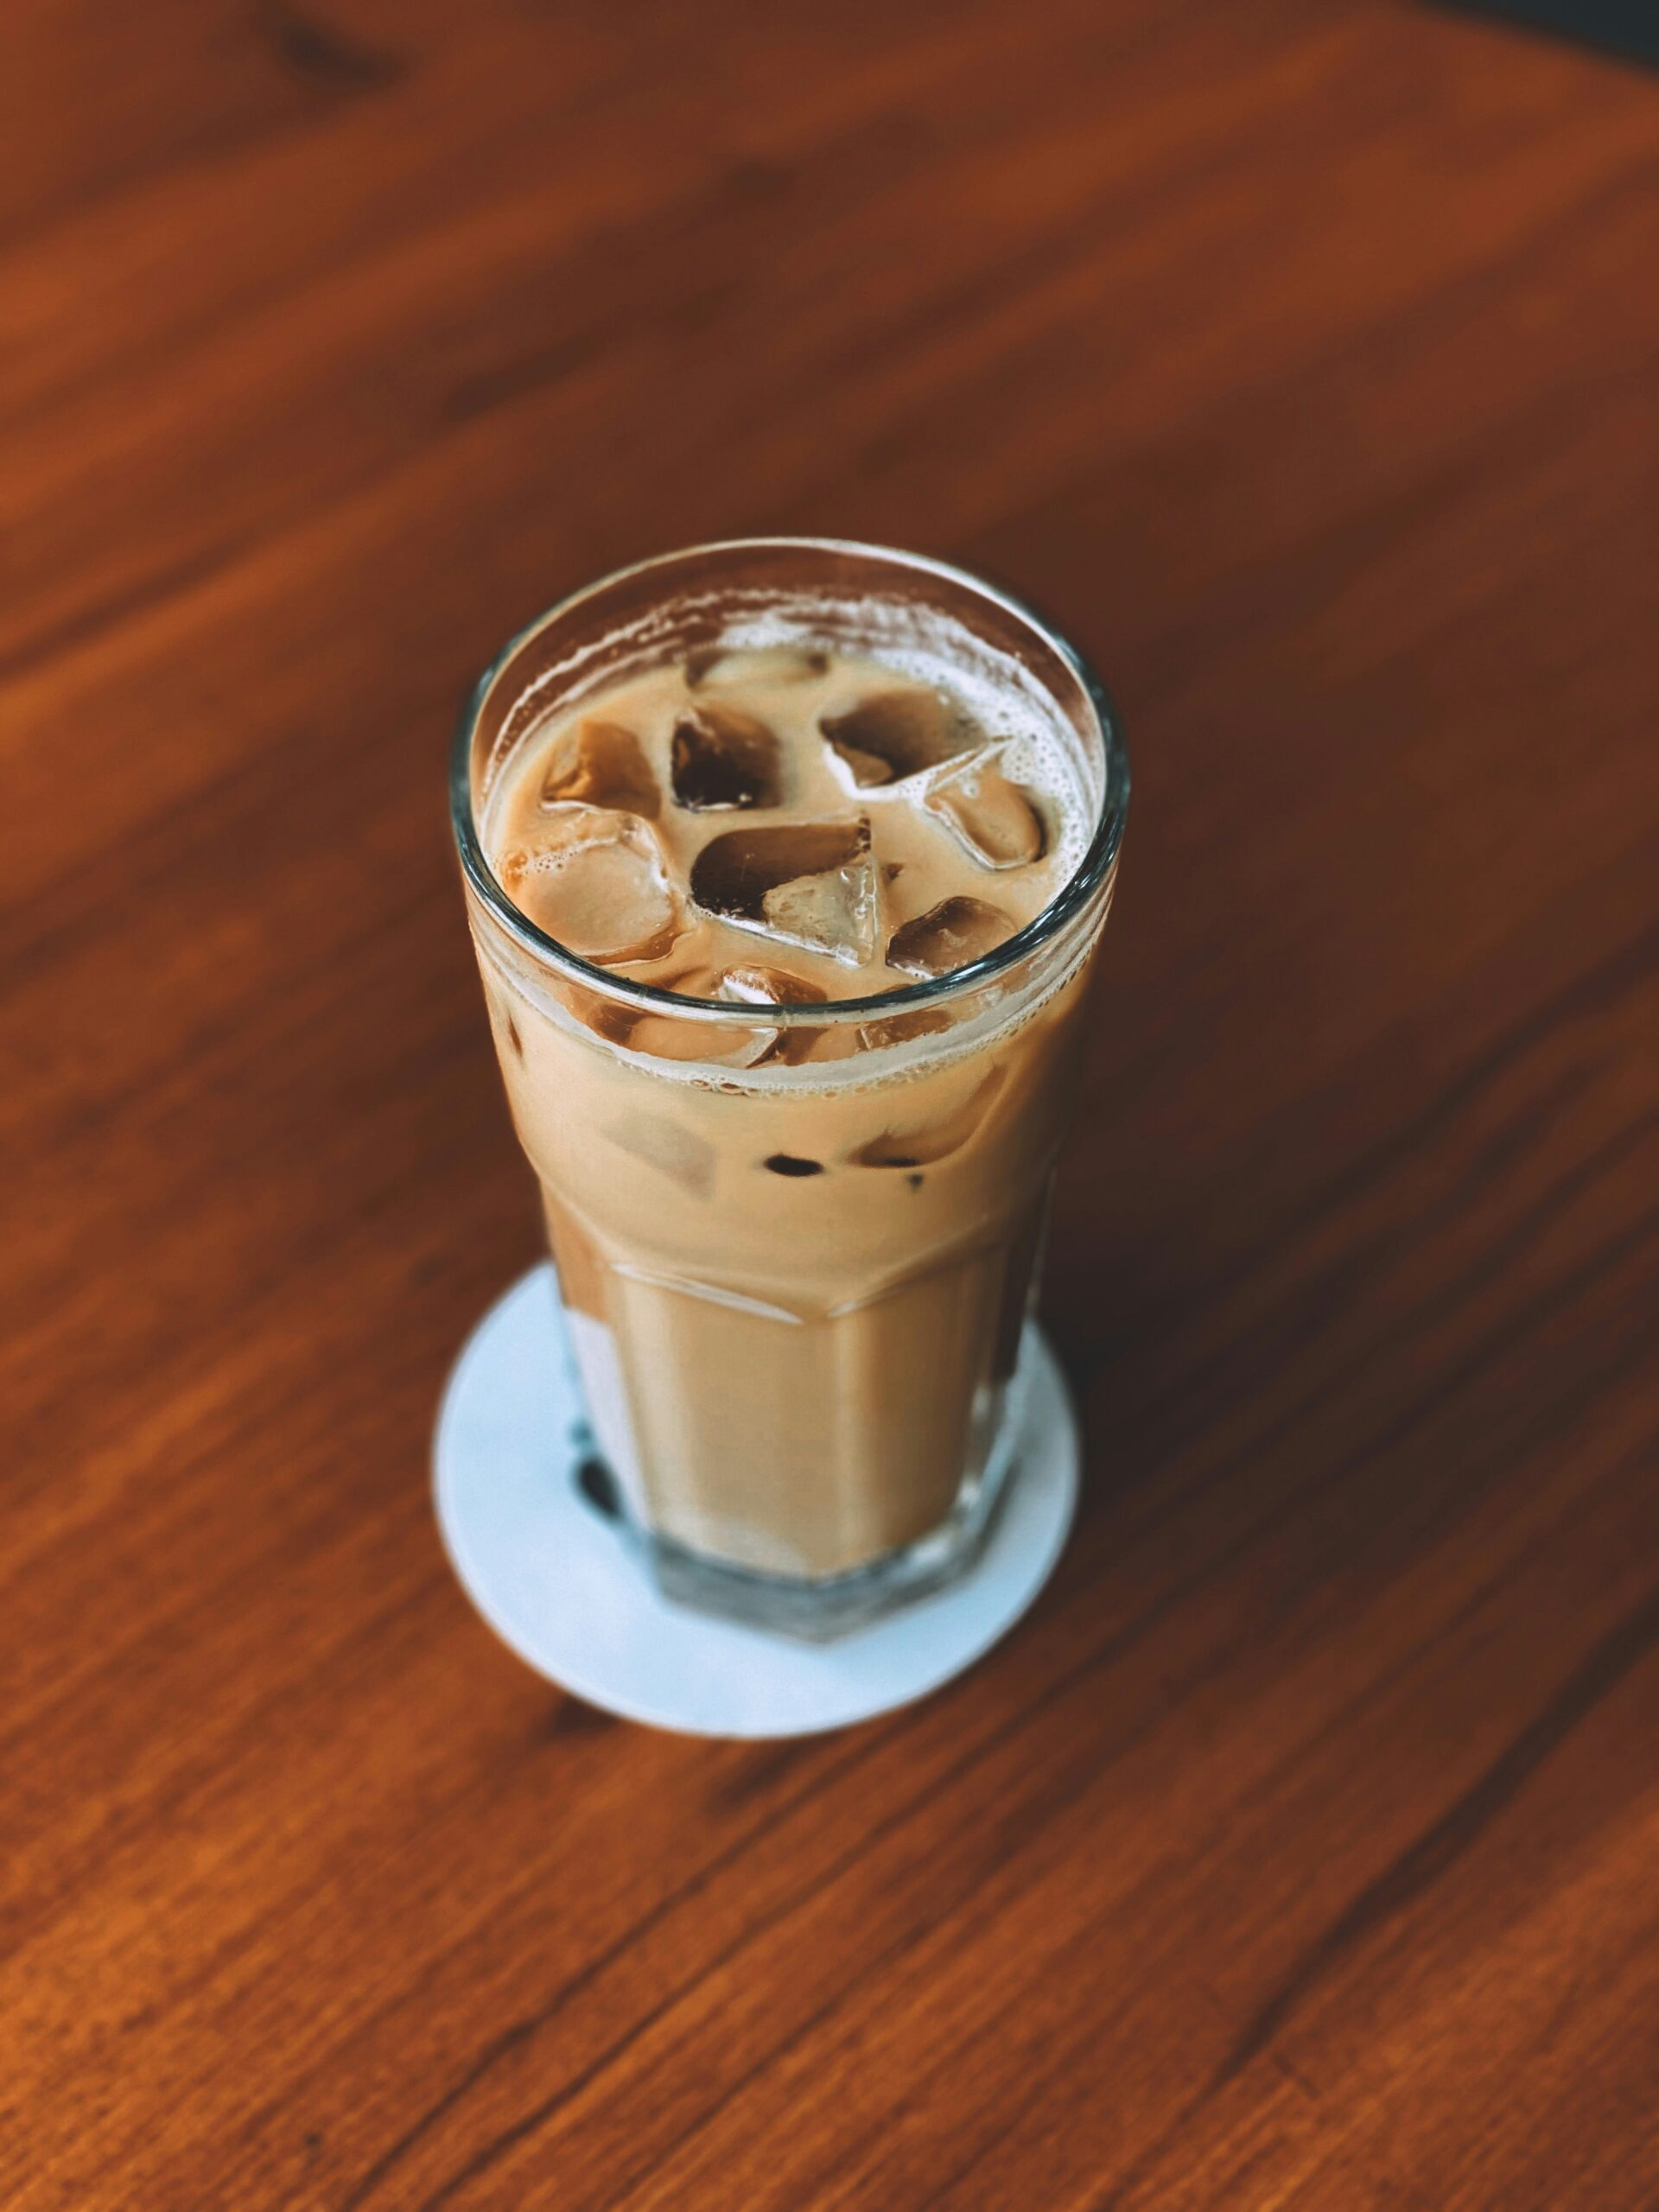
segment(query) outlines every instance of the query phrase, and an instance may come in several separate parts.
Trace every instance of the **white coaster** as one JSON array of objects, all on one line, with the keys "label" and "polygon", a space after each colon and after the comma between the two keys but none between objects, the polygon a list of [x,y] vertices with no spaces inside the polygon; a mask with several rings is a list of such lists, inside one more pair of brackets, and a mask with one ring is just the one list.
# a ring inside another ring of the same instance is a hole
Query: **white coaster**
[{"label": "white coaster", "polygon": [[544,1262],[521,1280],[489,1310],[461,1351],[445,1389],[435,1440],[435,1510],[449,1557],[471,1600],[499,1637],[536,1671],[599,1707],[665,1729],[721,1738],[766,1738],[814,1732],[859,1721],[914,1700],[963,1671],[1023,1615],[1052,1571],[1071,1527],[1080,1458],[1074,1413],[1058,1365],[1033,1324],[1026,1427],[1009,1488],[980,1560],[963,1579],[831,1643],[810,1644],[686,1609],[661,1596],[634,1541],[583,1497],[575,1476],[585,1452],[583,1408],[563,1337],[562,1314],[552,1268]]}]

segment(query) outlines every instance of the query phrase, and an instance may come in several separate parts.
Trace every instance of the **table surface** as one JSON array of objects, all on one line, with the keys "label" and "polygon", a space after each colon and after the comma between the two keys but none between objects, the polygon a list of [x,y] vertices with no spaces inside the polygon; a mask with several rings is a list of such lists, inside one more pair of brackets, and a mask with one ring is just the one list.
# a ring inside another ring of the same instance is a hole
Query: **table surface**
[{"label": "table surface", "polygon": [[[1650,2208],[1659,2193],[1659,657],[1655,654],[1659,86],[1631,69],[1478,21],[1366,0],[973,0],[806,10],[503,0],[175,0],[165,12],[15,0],[0,132],[4,1183],[0,2201],[36,2208],[1007,2209]],[[491,1640],[445,1567],[426,1493],[434,1403],[468,1325],[538,1249],[465,935],[442,796],[450,721],[471,671],[566,587],[660,545],[772,528],[912,542],[995,572],[1052,610],[1113,680],[1138,780],[1046,1298],[1087,1428],[1085,1508],[1057,1580],[1004,1648],[923,1707],[838,1737],[748,1747],[646,1733],[566,1700]]]}]

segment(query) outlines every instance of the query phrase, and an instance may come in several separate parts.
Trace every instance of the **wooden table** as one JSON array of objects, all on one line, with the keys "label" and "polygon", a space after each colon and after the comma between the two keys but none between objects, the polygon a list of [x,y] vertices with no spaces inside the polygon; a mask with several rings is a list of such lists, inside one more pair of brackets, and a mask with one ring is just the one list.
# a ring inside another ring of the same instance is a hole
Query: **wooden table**
[{"label": "wooden table", "polygon": [[[627,2212],[1650,2208],[1659,2197],[1659,665],[1653,607],[1659,498],[1659,88],[1634,71],[1487,25],[1376,0],[979,0],[814,10],[536,0],[175,0],[163,10],[12,0],[0,143],[5,1046],[0,2196],[9,2212],[528,2207]],[[1056,1583],[1005,1648],[920,1709],[838,1737],[767,1748],[681,1740],[609,1721],[530,1675],[470,1613],[441,1555],[427,1497],[428,1436],[445,1366],[474,1318],[538,1249],[464,931],[442,795],[452,710],[499,641],[565,588],[632,555],[757,528],[919,543],[1002,575],[1050,608],[1109,673],[1130,730],[1138,785],[1047,1299],[1089,1432],[1087,1505]]]}]

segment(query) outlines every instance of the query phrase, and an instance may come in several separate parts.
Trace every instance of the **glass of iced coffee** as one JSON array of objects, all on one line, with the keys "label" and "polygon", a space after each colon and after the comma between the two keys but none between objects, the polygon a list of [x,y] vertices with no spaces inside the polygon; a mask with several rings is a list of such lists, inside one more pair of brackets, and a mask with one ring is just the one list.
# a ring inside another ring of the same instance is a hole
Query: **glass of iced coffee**
[{"label": "glass of iced coffee", "polygon": [[484,677],[462,721],[451,793],[472,929],[514,1124],[538,1180],[566,1319],[594,1433],[650,1570],[677,1599],[811,1637],[840,1634],[969,1567],[1017,1468],[1022,1378],[1054,1164],[1072,1105],[1090,971],[1110,900],[1129,783],[1122,746],[1100,688],[1065,640],[1013,600],[969,574],[915,556],[841,542],[775,538],[709,545],[640,563],[576,593],[521,634]]}]

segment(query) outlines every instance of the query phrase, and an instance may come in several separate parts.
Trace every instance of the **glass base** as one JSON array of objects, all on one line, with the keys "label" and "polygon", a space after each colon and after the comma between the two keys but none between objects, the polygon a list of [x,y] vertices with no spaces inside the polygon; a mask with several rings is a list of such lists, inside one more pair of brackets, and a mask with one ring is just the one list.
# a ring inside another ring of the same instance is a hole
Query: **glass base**
[{"label": "glass base", "polygon": [[[943,1588],[963,1575],[976,1564],[988,1541],[1007,1491],[1019,1478],[1017,1454],[1003,1451],[978,1481],[965,1490],[947,1521],[916,1542],[847,1573],[814,1579],[772,1576],[724,1564],[667,1540],[636,1532],[662,1594],[677,1604],[812,1643],[826,1643],[878,1621],[896,1609]],[[1005,1418],[1003,1437],[1014,1435],[1018,1424]]]},{"label": "glass base", "polygon": [[981,1475],[964,1484],[949,1516],[919,1540],[852,1570],[821,1578],[773,1575],[721,1561],[628,1522],[663,1594],[676,1604],[806,1641],[824,1643],[861,1629],[966,1575],[979,1559],[993,1531],[1007,1493],[1019,1478],[1019,1456],[1036,1342],[1033,1326],[1027,1323],[1014,1376],[1006,1389],[998,1430]]},{"label": "glass base", "polygon": [[1018,1477],[1006,1481],[971,1570],[838,1640],[777,1634],[664,1598],[604,1467],[595,1459],[575,1381],[557,1353],[559,1307],[550,1268],[543,1262],[498,1300],[472,1333],[445,1389],[434,1446],[435,1503],[444,1543],[462,1586],[486,1623],[529,1665],[565,1691],[623,1718],[693,1734],[751,1740],[785,1738],[864,1721],[906,1705],[959,1675],[1004,1636],[1042,1590],[1062,1551],[1076,1502],[1081,1458],[1075,1418],[1059,1369],[1036,1329],[1029,1338],[1030,1389],[1017,1448]]}]

